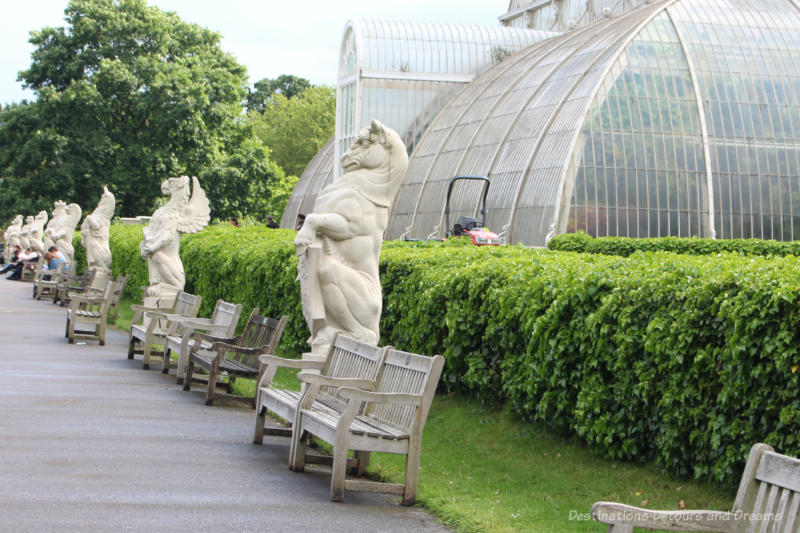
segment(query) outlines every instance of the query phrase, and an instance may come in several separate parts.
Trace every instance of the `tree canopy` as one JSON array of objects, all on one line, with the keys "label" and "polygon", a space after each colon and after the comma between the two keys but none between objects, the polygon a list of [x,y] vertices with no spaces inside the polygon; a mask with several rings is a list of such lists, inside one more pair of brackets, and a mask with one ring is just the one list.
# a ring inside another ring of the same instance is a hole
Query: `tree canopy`
[{"label": "tree canopy", "polygon": [[271,103],[263,113],[251,111],[248,115],[248,120],[253,126],[261,141],[270,148],[273,160],[281,166],[288,175],[299,176],[312,158],[334,134],[335,122],[335,102],[336,92],[334,88],[326,86],[312,86],[293,98],[288,98],[280,94],[273,95]]},{"label": "tree canopy", "polygon": [[265,78],[255,83],[253,89],[248,92],[246,106],[248,111],[264,112],[269,104],[274,102],[275,97],[280,95],[286,98],[293,98],[312,86],[307,79],[291,75],[283,74],[274,79]]},{"label": "tree canopy", "polygon": [[0,200],[0,220],[22,212],[51,207],[55,198],[93,207],[105,183],[116,195],[119,215],[127,216],[149,214],[160,194],[160,183],[168,177],[184,174],[197,175],[212,204],[212,216],[222,218],[263,213],[269,202],[271,184],[284,181],[282,170],[270,160],[269,152],[246,121],[241,120],[242,104],[248,94],[246,69],[219,47],[220,35],[148,5],[145,0],[70,0],[65,12],[66,27],[47,27],[31,33],[30,41],[35,47],[30,68],[19,74],[19,80],[36,92],[37,100],[8,106],[0,111],[0,177],[4,178]]}]

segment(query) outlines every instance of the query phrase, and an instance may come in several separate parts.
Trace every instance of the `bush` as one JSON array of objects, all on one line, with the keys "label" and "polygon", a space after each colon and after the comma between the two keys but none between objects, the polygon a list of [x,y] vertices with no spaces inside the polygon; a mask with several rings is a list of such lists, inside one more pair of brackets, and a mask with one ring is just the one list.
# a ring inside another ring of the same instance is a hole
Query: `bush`
[{"label": "bush", "polygon": [[564,234],[553,237],[548,243],[548,248],[552,250],[581,252],[611,255],[628,256],[637,251],[667,251],[691,255],[705,255],[723,252],[730,252],[745,255],[776,256],[800,256],[800,241],[786,242],[756,239],[728,239],[680,238],[674,237],[652,238],[602,237],[594,238],[582,232],[571,234]]},{"label": "bush", "polygon": [[[786,454],[800,455],[800,378],[797,347],[800,328],[800,267],[794,257],[763,257],[724,253],[701,256],[634,252],[628,257],[534,250],[521,247],[475,247],[455,240],[444,243],[384,243],[380,266],[384,297],[381,343],[427,354],[441,353],[447,358],[441,387],[475,396],[490,404],[509,403],[518,416],[543,422],[616,460],[653,461],[674,472],[730,482],[738,480],[746,453],[754,442],[768,442]],[[302,316],[292,231],[218,225],[183,239],[181,253],[187,272],[187,288],[204,296],[203,314],[208,315],[217,297],[261,308],[269,316],[290,315],[282,343],[283,353],[298,354],[306,348],[307,328]],[[140,228],[113,227],[114,270],[131,267],[140,276],[147,268],[137,253]]]}]

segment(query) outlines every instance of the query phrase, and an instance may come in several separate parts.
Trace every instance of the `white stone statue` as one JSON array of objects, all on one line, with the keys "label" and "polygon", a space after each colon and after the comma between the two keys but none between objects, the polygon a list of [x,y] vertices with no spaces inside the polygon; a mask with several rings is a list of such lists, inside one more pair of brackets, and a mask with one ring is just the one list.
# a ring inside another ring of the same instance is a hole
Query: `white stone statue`
[{"label": "white stone statue", "polygon": [[50,219],[45,227],[44,234],[44,244],[46,251],[55,244],[54,240],[51,235],[57,224],[60,218],[64,216],[66,212],[66,203],[60,200],[54,201],[54,208]]},{"label": "white stone statue", "polygon": [[79,205],[75,203],[70,203],[65,210],[65,214],[58,218],[56,227],[51,231],[51,236],[57,249],[64,255],[67,261],[70,266],[74,265],[74,249],[72,242],[75,229],[81,217],[82,211]]},{"label": "white stone statue", "polygon": [[45,253],[43,237],[44,227],[48,219],[47,212],[43,210],[38,213],[29,227],[29,245],[32,250],[37,251],[42,255]]},{"label": "white stone statue", "polygon": [[185,273],[179,254],[180,236],[185,233],[196,233],[208,224],[210,217],[209,202],[196,177],[192,177],[193,185],[192,195],[190,199],[189,179],[186,175],[167,179],[161,185],[162,193],[171,197],[168,203],[154,212],[148,225],[143,228],[143,240],[140,246],[141,255],[148,263],[150,285],[145,291],[145,297],[165,297],[183,290],[185,282]]},{"label": "white stone statue", "polygon": [[85,218],[81,228],[81,244],[86,250],[87,264],[89,269],[93,269],[110,277],[112,257],[109,245],[109,226],[115,210],[115,196],[104,186],[104,191],[95,210]]},{"label": "white stone statue", "polygon": [[366,343],[377,344],[379,340],[379,324],[382,306],[382,296],[378,267],[379,258],[390,206],[403,180],[408,164],[406,148],[397,133],[373,119],[370,128],[365,128],[341,160],[346,173],[322,189],[295,240],[299,261],[298,267],[304,315],[311,331],[310,343],[312,355],[325,355],[336,333],[341,332]]},{"label": "white stone statue", "polygon": [[13,257],[13,252],[17,245],[21,247],[20,238],[20,232],[23,222],[23,216],[18,214],[15,217],[4,233],[5,247],[4,254],[5,252],[6,262],[10,261]]},{"label": "white stone statue", "polygon": [[30,226],[35,221],[35,217],[31,215],[25,216],[25,223],[21,226],[19,236],[20,244],[24,252],[25,251],[29,250],[31,246],[30,239]]}]

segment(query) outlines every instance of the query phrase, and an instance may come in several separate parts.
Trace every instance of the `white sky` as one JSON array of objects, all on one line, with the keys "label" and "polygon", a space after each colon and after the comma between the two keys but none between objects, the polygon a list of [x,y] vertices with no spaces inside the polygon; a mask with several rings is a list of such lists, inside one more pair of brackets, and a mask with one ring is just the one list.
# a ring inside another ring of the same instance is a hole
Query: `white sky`
[{"label": "white sky", "polygon": [[[149,4],[178,14],[183,20],[203,26],[222,34],[222,48],[236,57],[239,62],[247,67],[250,84],[264,78],[274,78],[282,74],[291,74],[309,79],[311,83],[335,85],[336,80],[338,53],[343,29],[348,18],[363,18],[424,22],[444,22],[498,26],[497,17],[506,12],[509,0],[293,0],[148,0]],[[23,90],[20,83],[16,81],[18,72],[29,67],[32,47],[28,42],[29,32],[47,26],[65,26],[64,12],[69,0],[0,0],[0,103],[18,102],[23,99],[33,99],[34,93]]]}]

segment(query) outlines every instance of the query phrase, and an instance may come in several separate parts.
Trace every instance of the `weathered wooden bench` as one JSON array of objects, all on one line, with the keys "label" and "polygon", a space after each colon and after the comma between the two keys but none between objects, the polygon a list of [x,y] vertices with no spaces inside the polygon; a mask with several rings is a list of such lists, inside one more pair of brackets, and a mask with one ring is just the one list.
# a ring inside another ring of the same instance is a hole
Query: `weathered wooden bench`
[{"label": "weathered wooden bench", "polygon": [[[100,346],[104,346],[107,323],[108,311],[110,303],[113,283],[108,281],[102,295],[75,295],[70,302],[67,314],[65,335],[71,345],[76,340],[98,340]],[[79,323],[87,323],[93,326],[93,330],[78,330],[75,324]]]},{"label": "weathered wooden bench", "polygon": [[33,279],[32,296],[35,299],[40,300],[45,296],[51,299],[55,297],[55,293],[58,281],[64,277],[65,273],[66,263],[59,263],[56,270],[37,270]]},{"label": "weathered wooden bench", "polygon": [[24,261],[21,273],[20,281],[33,281],[36,274],[41,268],[45,263],[44,254],[40,254],[39,258],[35,260],[29,261]]},{"label": "weathered wooden bench", "polygon": [[[255,397],[231,396],[233,383],[238,378],[258,379],[261,372],[259,356],[274,354],[288,319],[286,314],[278,320],[252,313],[244,332],[240,336],[229,339],[219,339],[205,334],[193,333],[194,341],[190,349],[183,380],[185,390],[190,390],[194,372],[198,369],[204,369],[208,374],[206,405],[212,405],[215,398],[226,397],[254,403]],[[227,377],[227,393],[217,393],[217,386]]]},{"label": "weathered wooden bench", "polygon": [[800,460],[776,453],[772,447],[760,442],[752,447],[742,476],[732,512],[704,510],[655,511],[612,502],[598,502],[593,505],[591,513],[596,520],[609,525],[608,533],[632,533],[635,527],[666,531],[706,531],[740,533],[758,532],[793,533],[800,530]]},{"label": "weathered wooden bench", "polygon": [[102,292],[109,279],[107,274],[98,272],[94,269],[90,269],[80,275],[76,275],[67,273],[58,280],[53,303],[60,303],[62,307],[69,303],[70,299],[73,294],[83,294],[92,289]]},{"label": "weathered wooden bench", "polygon": [[[135,354],[139,353],[143,355],[143,369],[149,369],[151,359],[153,355],[164,357],[164,351],[153,351],[154,345],[163,345],[166,341],[167,334],[171,329],[173,322],[183,319],[196,317],[203,297],[180,291],[175,297],[165,301],[157,301],[155,306],[132,305],[131,308],[135,313],[132,321],[129,340],[128,359],[133,359]],[[160,305],[169,303],[169,307]]]},{"label": "weathered wooden bench", "polygon": [[[271,424],[267,426],[267,412],[272,412],[288,423],[293,424],[295,420],[301,395],[300,391],[288,390],[276,387],[273,383],[277,370],[282,367],[307,371],[319,371],[318,377],[308,376],[310,392],[317,404],[316,408],[341,411],[347,403],[336,395],[337,388],[346,386],[368,388],[373,387],[385,354],[389,347],[380,347],[362,343],[342,334],[337,334],[325,359],[320,361],[303,359],[288,359],[275,356],[264,355],[259,358],[263,369],[257,388],[254,443],[261,444],[265,434],[291,436],[291,430]],[[363,460],[357,464],[363,468]]]},{"label": "weathered wooden bench", "polygon": [[211,318],[187,318],[174,321],[166,337],[164,347],[165,352],[162,361],[162,373],[168,373],[171,367],[170,353],[174,351],[179,354],[179,360],[177,364],[177,383],[182,384],[190,348],[193,343],[192,332],[202,332],[214,337],[228,338],[233,336],[242,310],[242,305],[232,303],[219,299],[216,303]]},{"label": "weathered wooden bench", "polygon": [[[300,401],[299,411],[293,427],[290,466],[294,471],[303,471],[306,460],[305,433],[311,434],[334,446],[331,480],[331,501],[342,501],[345,490],[376,491],[403,494],[402,505],[413,505],[416,501],[422,433],[444,363],[443,357],[439,355],[431,357],[389,349],[380,368],[374,387],[369,389],[346,387],[337,390],[336,395],[347,403],[341,412],[319,407],[311,386],[307,387]],[[346,478],[347,458],[349,449],[355,452],[384,452],[406,455],[405,479],[403,484],[385,483]],[[301,372],[297,377],[308,384],[318,381],[318,377]]]}]

